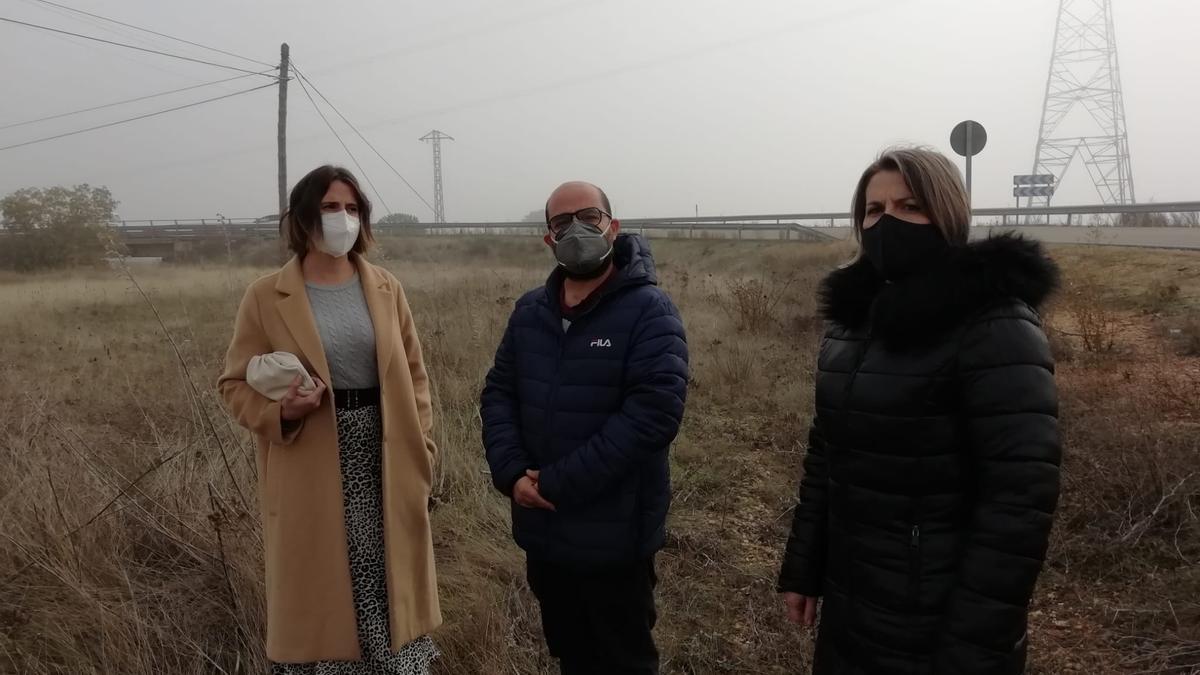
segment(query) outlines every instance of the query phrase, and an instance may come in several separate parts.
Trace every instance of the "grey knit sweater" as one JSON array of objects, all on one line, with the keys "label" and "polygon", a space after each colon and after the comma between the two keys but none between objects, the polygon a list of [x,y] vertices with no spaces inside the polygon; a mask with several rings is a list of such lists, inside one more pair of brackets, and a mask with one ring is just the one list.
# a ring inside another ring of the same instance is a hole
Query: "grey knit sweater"
[{"label": "grey knit sweater", "polygon": [[332,380],[329,386],[336,389],[353,389],[378,387],[378,372],[373,322],[366,304],[359,277],[356,273],[352,279],[342,285],[328,286],[306,283],[307,293],[329,367]]}]

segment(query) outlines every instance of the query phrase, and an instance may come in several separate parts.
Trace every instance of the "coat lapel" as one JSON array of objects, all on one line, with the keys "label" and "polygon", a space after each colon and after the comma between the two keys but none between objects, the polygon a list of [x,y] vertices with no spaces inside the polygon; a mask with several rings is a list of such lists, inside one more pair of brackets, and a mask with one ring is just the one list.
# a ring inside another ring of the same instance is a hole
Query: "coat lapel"
[{"label": "coat lapel", "polygon": [[282,269],[275,287],[284,297],[277,301],[277,308],[287,327],[305,357],[326,384],[332,388],[330,372],[305,289],[304,281],[299,257],[293,257]]},{"label": "coat lapel", "polygon": [[373,323],[376,341],[377,362],[379,379],[383,382],[393,355],[395,344],[395,333],[398,322],[396,311],[396,300],[387,278],[381,274],[361,256],[353,255],[353,260],[357,267],[364,295]]}]

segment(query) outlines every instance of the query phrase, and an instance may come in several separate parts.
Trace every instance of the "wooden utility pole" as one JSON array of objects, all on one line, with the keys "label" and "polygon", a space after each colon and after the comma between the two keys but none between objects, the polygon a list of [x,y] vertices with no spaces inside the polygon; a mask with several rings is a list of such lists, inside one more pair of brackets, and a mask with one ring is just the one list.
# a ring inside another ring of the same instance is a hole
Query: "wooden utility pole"
[{"label": "wooden utility pole", "polygon": [[289,78],[289,46],[284,42],[281,46],[281,57],[278,86],[279,92],[278,115],[278,174],[279,214],[283,214],[287,207],[288,202],[287,189],[286,134],[287,98],[287,85]]}]

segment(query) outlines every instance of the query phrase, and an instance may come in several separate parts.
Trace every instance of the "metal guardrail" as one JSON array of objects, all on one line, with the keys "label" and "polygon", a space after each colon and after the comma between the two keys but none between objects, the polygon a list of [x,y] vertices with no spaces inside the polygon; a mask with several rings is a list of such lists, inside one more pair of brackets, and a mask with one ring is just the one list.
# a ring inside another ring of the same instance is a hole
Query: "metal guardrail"
[{"label": "metal guardrail", "polygon": [[[624,228],[638,230],[751,231],[755,230],[805,232],[820,235],[820,228],[849,224],[851,214],[847,212],[819,212],[664,218],[622,218]],[[1084,216],[1108,216],[1189,213],[1200,214],[1200,201],[1121,205],[1086,205],[1021,208],[1010,207],[974,209],[974,219],[997,219],[999,225],[1054,224],[1052,217],[1060,217],[1059,224],[1069,226],[1085,225]],[[167,219],[123,221],[110,223],[125,239],[164,238],[179,239],[210,238],[215,236],[266,237],[277,236],[278,228],[274,222],[262,222],[248,217],[222,220],[213,219]],[[479,222],[400,224],[395,225],[373,224],[377,232],[417,234],[438,231],[477,232],[491,230],[507,231],[542,230],[544,225],[538,222],[483,221]]]},{"label": "metal guardrail", "polygon": [[201,226],[210,227],[233,226],[250,226],[277,227],[277,221],[265,221],[255,218],[227,218],[223,220],[218,218],[195,218],[193,219],[164,219],[120,220],[111,222],[110,226],[122,228],[155,227],[186,227]]},{"label": "metal guardrail", "polygon": [[234,238],[257,237],[266,238],[278,236],[278,226],[259,226],[255,225],[229,226],[213,224],[179,224],[181,225],[127,226],[113,226],[121,238],[127,240],[152,239],[208,239],[227,236]]},{"label": "metal guardrail", "polygon": [[[975,208],[972,213],[974,218],[999,217],[1011,217],[1015,219],[1042,216],[1064,216],[1181,213],[1200,213],[1200,201],[1189,201],[1122,205],[1080,205],[1019,208],[1015,207]],[[824,213],[746,215],[738,216],[717,216],[666,218],[623,219],[623,224],[636,226],[647,225],[727,224],[750,223],[822,222],[826,223],[851,220],[851,214],[847,212],[830,212]]]},{"label": "metal guardrail", "polygon": [[[973,210],[973,224],[980,233],[990,227],[1028,227],[1026,232],[1052,242],[1076,243],[1086,234],[1096,234],[1098,229],[1112,229],[1107,244],[1147,247],[1200,249],[1200,201],[1122,205],[1087,205],[1022,208],[982,208]],[[851,215],[845,212],[819,212],[664,218],[622,218],[625,231],[656,232],[663,236],[682,237],[706,236],[721,231],[724,237],[820,241],[841,239],[847,236]],[[131,247],[146,248],[227,239],[270,239],[278,236],[277,222],[257,218],[127,220],[108,223],[118,238]],[[545,226],[540,222],[489,221],[458,223],[374,224],[375,231],[380,234],[428,235],[437,233],[467,235],[490,233],[505,235],[541,235]],[[1122,227],[1125,215],[1188,214],[1171,222],[1140,222],[1131,227]],[[0,237],[19,235],[0,225]]]}]

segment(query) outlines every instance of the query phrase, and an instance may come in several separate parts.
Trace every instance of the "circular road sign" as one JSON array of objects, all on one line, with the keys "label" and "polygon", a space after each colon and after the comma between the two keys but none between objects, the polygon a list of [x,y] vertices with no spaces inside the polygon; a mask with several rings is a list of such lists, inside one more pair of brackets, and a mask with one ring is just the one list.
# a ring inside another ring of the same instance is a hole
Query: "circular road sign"
[{"label": "circular road sign", "polygon": [[956,125],[951,134],[950,138],[952,149],[961,156],[966,157],[974,156],[984,149],[987,139],[987,135],[983,126],[974,120],[967,120]]}]

